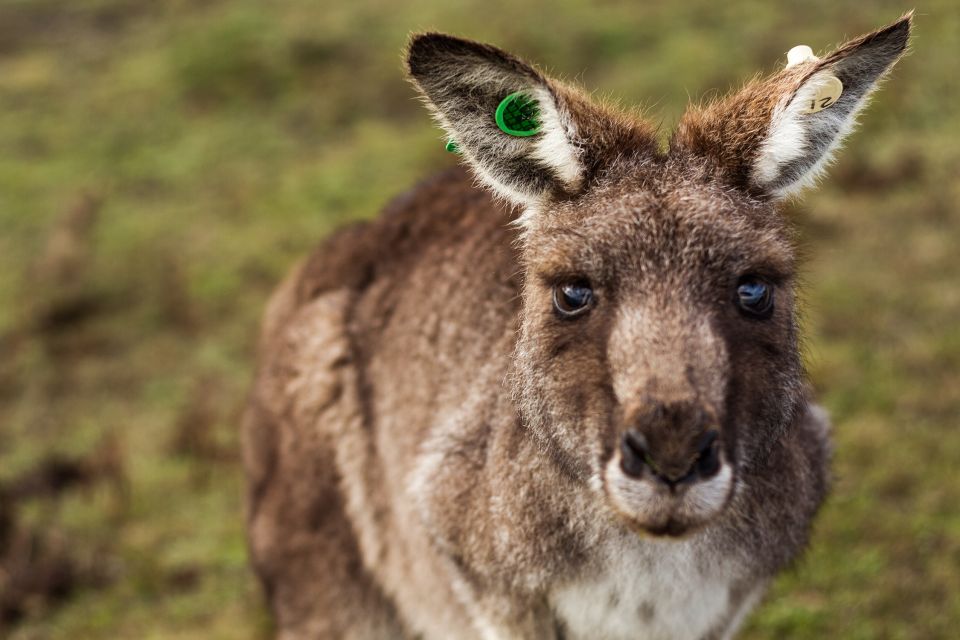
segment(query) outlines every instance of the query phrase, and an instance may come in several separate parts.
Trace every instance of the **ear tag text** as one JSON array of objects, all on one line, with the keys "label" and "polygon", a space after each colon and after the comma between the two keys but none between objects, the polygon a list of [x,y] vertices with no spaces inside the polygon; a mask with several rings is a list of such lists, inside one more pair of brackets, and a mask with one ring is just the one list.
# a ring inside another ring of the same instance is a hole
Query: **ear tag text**
[{"label": "ear tag text", "polygon": [[511,136],[524,137],[535,135],[541,131],[541,126],[539,120],[539,107],[536,101],[525,92],[515,92],[504,98],[499,104],[495,113],[495,120],[498,127],[504,132]]},{"label": "ear tag text", "polygon": [[[819,112],[835,104],[843,92],[843,85],[839,78],[831,75],[823,79],[814,96],[811,97],[801,110],[800,114],[810,114]],[[799,45],[790,49],[787,54],[787,69],[808,62],[815,62],[819,60],[810,47],[805,45]]]},{"label": "ear tag text", "polygon": [[839,78],[831,75],[823,79],[814,96],[809,99],[807,103],[800,112],[802,114],[810,114],[819,112],[835,104],[840,97],[843,91],[843,85]]}]

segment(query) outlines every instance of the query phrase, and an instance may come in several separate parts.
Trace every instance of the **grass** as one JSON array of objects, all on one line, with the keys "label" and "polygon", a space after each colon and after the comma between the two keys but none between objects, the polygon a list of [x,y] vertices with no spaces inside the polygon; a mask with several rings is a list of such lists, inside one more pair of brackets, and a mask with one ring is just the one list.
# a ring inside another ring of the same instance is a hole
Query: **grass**
[{"label": "grass", "polygon": [[[250,375],[257,320],[270,289],[295,260],[342,221],[375,215],[380,205],[420,177],[455,161],[401,77],[400,53],[409,31],[436,28],[486,39],[550,65],[550,70],[647,110],[669,130],[687,103],[783,63],[783,52],[801,41],[821,49],[890,21],[910,7],[890,2],[840,3],[816,0],[791,7],[749,2],[617,3],[460,2],[357,0],[333,4],[307,0],[187,2],[1,0],[0,5],[0,445],[0,483],[11,483],[53,456],[97,460],[89,469],[111,469],[116,482],[101,481],[16,506],[21,529],[41,532],[42,549],[65,549],[79,577],[66,598],[28,598],[22,619],[5,631],[13,638],[251,638],[270,632],[256,584],[246,568],[236,424]],[[874,102],[824,187],[792,208],[808,250],[806,319],[810,375],[836,420],[835,486],[807,556],[777,583],[744,632],[745,638],[951,638],[960,623],[960,429],[960,207],[960,89],[952,61],[960,47],[960,10],[948,0],[918,6],[914,50]]]}]

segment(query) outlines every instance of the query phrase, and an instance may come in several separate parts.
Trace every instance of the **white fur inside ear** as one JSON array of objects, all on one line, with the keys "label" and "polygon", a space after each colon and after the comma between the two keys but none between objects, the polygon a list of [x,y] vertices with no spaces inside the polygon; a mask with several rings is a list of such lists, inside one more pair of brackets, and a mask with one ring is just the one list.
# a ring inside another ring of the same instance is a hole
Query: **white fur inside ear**
[{"label": "white fur inside ear", "polygon": [[534,97],[539,105],[541,132],[536,138],[533,157],[553,170],[558,178],[571,191],[578,190],[583,179],[584,169],[576,149],[570,141],[577,135],[570,117],[563,117],[558,109],[553,96],[548,89],[541,87],[535,90]]},{"label": "white fur inside ear", "polygon": [[[834,153],[844,138],[855,126],[856,114],[863,106],[865,95],[852,108],[838,104],[815,113],[803,113],[806,107],[816,96],[821,86],[833,78],[833,72],[828,68],[813,75],[791,96],[786,99],[774,110],[767,136],[762,144],[753,165],[753,183],[778,198],[795,195],[818,180],[831,161]],[[801,172],[789,179],[785,177],[785,172],[793,163],[804,168]]]},{"label": "white fur inside ear", "polygon": [[513,188],[506,179],[488,170],[484,164],[476,161],[468,152],[463,152],[470,162],[471,166],[479,179],[492,190],[494,196],[501,199],[510,205],[520,206],[525,209],[535,206],[540,200],[540,196]]}]

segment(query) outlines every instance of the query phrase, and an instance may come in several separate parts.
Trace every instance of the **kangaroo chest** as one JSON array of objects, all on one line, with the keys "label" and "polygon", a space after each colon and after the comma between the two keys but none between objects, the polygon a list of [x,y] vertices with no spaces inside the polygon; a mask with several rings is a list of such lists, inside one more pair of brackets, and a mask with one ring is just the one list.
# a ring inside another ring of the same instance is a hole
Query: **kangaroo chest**
[{"label": "kangaroo chest", "polygon": [[706,560],[692,541],[633,541],[606,548],[596,571],[553,589],[550,596],[551,607],[566,640],[593,639],[617,640],[656,639],[673,640],[728,637],[762,593],[761,585],[745,585],[742,573],[734,562],[726,559]]}]

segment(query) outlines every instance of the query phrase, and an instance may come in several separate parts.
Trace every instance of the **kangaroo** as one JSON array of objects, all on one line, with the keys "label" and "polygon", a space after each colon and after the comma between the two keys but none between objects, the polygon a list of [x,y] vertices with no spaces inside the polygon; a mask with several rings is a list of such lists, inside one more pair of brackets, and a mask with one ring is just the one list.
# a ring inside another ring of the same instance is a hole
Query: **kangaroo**
[{"label": "kangaroo", "polygon": [[709,104],[690,108],[664,146],[649,123],[605,106],[498,48],[437,33],[415,35],[406,53],[409,76],[469,168],[443,172],[392,202],[378,219],[341,229],[291,272],[267,305],[259,350],[259,366],[244,418],[244,457],[248,480],[248,529],[252,563],[265,589],[280,638],[395,638],[715,639],[731,637],[775,576],[801,553],[828,487],[829,423],[805,381],[798,335],[796,257],[792,227],[778,205],[818,179],[881,78],[905,51],[911,14],[817,59],[807,47],[791,50],[788,67]]}]

